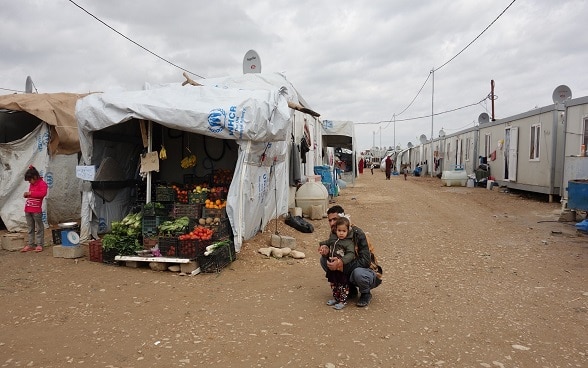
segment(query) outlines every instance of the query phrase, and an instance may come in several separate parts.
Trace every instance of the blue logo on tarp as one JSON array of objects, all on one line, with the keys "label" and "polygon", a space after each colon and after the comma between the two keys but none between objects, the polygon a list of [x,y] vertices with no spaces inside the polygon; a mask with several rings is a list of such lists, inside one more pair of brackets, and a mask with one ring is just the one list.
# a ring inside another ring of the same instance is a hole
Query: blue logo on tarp
[{"label": "blue logo on tarp", "polygon": [[222,109],[219,108],[211,111],[208,117],[209,130],[215,134],[221,132],[225,126],[226,122],[226,112]]},{"label": "blue logo on tarp", "polygon": [[105,218],[101,217],[100,219],[99,217],[98,231],[101,232],[105,232],[107,230],[107,226]]},{"label": "blue logo on tarp", "polygon": [[52,172],[47,172],[45,175],[45,180],[49,188],[52,188],[54,183],[54,177]]}]

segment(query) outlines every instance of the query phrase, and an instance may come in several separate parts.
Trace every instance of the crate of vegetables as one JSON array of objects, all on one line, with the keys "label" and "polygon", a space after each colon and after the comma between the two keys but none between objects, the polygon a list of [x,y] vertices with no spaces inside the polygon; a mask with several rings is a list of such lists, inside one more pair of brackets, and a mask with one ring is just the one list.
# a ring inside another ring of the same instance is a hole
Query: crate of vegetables
[{"label": "crate of vegetables", "polygon": [[198,192],[196,191],[190,192],[188,195],[188,203],[193,204],[201,204],[205,203],[205,202],[208,197],[208,191],[204,190],[202,190]]},{"label": "crate of vegetables", "polygon": [[178,237],[167,236],[163,237],[158,237],[158,245],[160,253],[162,257],[172,257],[174,258],[178,256],[179,239]]},{"label": "crate of vegetables", "polygon": [[201,209],[201,204],[189,204],[175,203],[172,213],[174,218],[189,217],[187,218],[196,219],[200,217]]},{"label": "crate of vegetables", "polygon": [[158,234],[161,236],[175,236],[182,235],[190,231],[190,230],[194,225],[195,220],[188,217],[181,217],[172,220],[168,220],[161,223],[158,227]]},{"label": "crate of vegetables", "polygon": [[217,273],[234,261],[236,258],[236,252],[232,240],[221,240],[223,241],[214,242],[210,245],[206,247],[206,252],[202,255],[197,257],[197,259],[201,272],[208,273]]},{"label": "crate of vegetables", "polygon": [[174,188],[171,187],[158,185],[156,188],[156,201],[159,202],[173,202],[175,199],[175,193]]},{"label": "crate of vegetables", "polygon": [[169,217],[159,216],[144,216],[142,222],[142,235],[145,237],[152,237],[158,235],[158,227],[164,222],[169,220]]},{"label": "crate of vegetables", "polygon": [[186,234],[178,236],[180,243],[178,257],[183,258],[193,258],[204,253],[207,246],[211,245],[211,241],[214,231],[201,225],[193,226],[193,230]]},{"label": "crate of vegetables", "polygon": [[143,216],[169,216],[170,212],[170,206],[163,203],[157,202],[151,202],[149,203],[144,204],[142,208]]},{"label": "crate of vegetables", "polygon": [[[212,239],[216,241],[216,240],[220,240],[227,239],[232,237],[232,230],[230,222],[228,218],[215,218],[209,226],[213,231]],[[215,222],[214,220],[219,220]]]}]

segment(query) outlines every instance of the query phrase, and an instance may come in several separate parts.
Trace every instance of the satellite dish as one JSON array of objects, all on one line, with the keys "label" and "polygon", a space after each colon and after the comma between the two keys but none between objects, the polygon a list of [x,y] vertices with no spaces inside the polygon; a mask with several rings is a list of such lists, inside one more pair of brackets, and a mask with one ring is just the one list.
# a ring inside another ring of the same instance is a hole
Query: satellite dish
[{"label": "satellite dish", "polygon": [[572,93],[569,87],[565,85],[561,85],[557,87],[556,87],[553,93],[552,98],[553,102],[556,103],[562,103],[572,98]]},{"label": "satellite dish", "polygon": [[444,138],[446,134],[444,130],[442,128],[439,132],[439,137],[443,138],[443,136]]},{"label": "satellite dish", "polygon": [[243,72],[244,74],[253,73],[261,73],[261,65],[260,58],[257,52],[253,50],[249,50],[245,55],[243,61]]},{"label": "satellite dish", "polygon": [[426,135],[422,134],[421,135],[419,138],[421,144],[425,144],[427,142],[427,138]]},{"label": "satellite dish", "polygon": [[413,146],[412,142],[408,142],[407,147],[409,148],[413,148]]},{"label": "satellite dish", "polygon": [[32,78],[29,76],[27,76],[25,86],[25,93],[32,93],[33,91],[33,85]]},{"label": "satellite dish", "polygon": [[486,113],[481,113],[478,118],[478,123],[481,125],[489,122],[489,115]]},{"label": "satellite dish", "polygon": [[401,150],[401,146],[399,145],[397,145],[396,148],[397,151]]}]

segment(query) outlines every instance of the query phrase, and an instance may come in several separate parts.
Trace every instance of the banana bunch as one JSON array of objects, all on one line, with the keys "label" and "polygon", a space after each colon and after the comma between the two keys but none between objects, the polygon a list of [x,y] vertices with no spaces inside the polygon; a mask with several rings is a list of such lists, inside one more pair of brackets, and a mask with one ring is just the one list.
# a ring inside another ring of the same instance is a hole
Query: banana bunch
[{"label": "banana bunch", "polygon": [[181,166],[183,169],[190,168],[196,166],[197,157],[193,154],[191,155],[186,157],[181,160]]},{"label": "banana bunch", "polygon": [[159,156],[160,160],[164,160],[167,159],[167,155],[166,150],[163,144],[161,146],[161,151],[160,149]]}]

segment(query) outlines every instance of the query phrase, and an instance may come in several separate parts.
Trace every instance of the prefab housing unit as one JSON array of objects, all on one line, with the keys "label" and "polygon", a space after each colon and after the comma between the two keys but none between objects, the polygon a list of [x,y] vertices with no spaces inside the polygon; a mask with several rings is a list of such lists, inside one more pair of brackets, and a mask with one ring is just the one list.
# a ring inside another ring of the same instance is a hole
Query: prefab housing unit
[{"label": "prefab housing unit", "polygon": [[502,186],[515,189],[539,193],[548,194],[551,202],[554,196],[560,196],[563,170],[564,124],[563,105],[553,104],[516,115],[480,125],[478,147],[481,156],[486,159],[490,167],[491,176]]},{"label": "prefab housing unit", "polygon": [[563,179],[561,191],[562,205],[564,209],[567,207],[568,197],[568,181],[579,179],[588,179],[588,157],[582,151],[582,144],[585,150],[588,145],[588,96],[579,98],[570,100],[565,102],[564,126],[565,136]]}]

